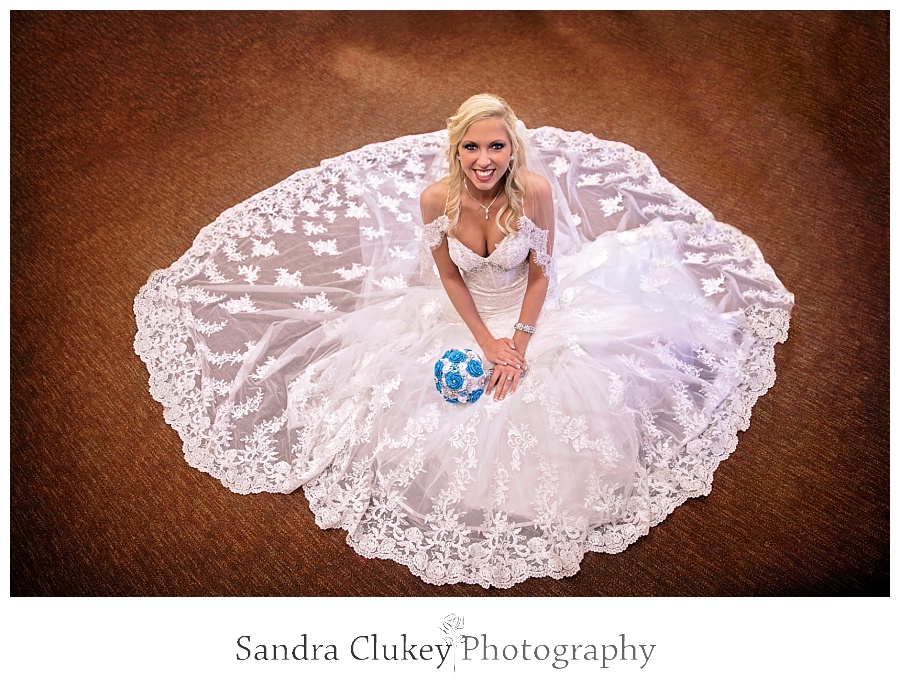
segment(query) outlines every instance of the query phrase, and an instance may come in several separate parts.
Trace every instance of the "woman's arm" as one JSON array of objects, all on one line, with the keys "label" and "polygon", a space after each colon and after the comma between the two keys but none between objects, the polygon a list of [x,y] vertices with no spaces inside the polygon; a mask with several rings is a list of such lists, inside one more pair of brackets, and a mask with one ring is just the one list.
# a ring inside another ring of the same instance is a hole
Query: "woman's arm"
[{"label": "woman's arm", "polygon": [[[494,364],[511,366],[515,369],[524,367],[525,363],[524,356],[515,350],[511,339],[494,337],[484,323],[458,268],[450,257],[447,237],[443,236],[439,245],[432,252],[442,284],[451,302],[463,321],[467,326],[487,359]],[[424,191],[420,200],[423,222],[428,225],[440,216],[446,196],[446,182],[437,182]]]},{"label": "woman's arm", "polygon": [[[547,231],[547,256],[552,255],[555,230],[552,196],[549,184],[544,177],[533,173],[527,176],[526,207],[526,215],[541,229]],[[543,306],[549,286],[549,279],[542,266],[538,262],[533,248],[529,255],[529,264],[528,279],[518,321],[524,325],[535,326]],[[495,398],[502,399],[508,393],[515,393],[524,368],[496,367],[487,387],[486,393],[494,392]],[[512,341],[517,351],[524,356],[532,335],[516,329],[512,337]]]},{"label": "woman's arm", "polygon": [[[531,174],[526,202],[530,207],[530,212],[525,212],[533,221],[537,227],[547,232],[547,254],[552,256],[555,227],[551,190],[548,181],[538,174]],[[529,263],[528,282],[520,311],[519,322],[525,325],[535,326],[543,306],[549,286],[549,279],[542,266],[538,264],[534,248],[529,255]],[[531,335],[516,329],[513,336],[516,347],[523,355],[526,351]]]}]

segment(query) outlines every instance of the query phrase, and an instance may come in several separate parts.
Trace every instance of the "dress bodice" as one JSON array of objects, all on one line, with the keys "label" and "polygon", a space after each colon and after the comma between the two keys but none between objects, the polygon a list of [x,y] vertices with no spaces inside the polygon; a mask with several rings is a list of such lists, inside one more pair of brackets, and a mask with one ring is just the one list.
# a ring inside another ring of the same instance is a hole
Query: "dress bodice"
[{"label": "dress bodice", "polygon": [[549,278],[548,297],[555,294],[556,279],[552,258],[547,248],[549,232],[538,227],[527,217],[521,217],[518,223],[518,232],[505,237],[488,256],[481,256],[473,251],[455,237],[447,234],[449,219],[445,214],[425,226],[425,240],[430,250],[435,250],[446,234],[451,259],[459,269],[480,313],[486,316],[520,306],[527,285],[529,266],[528,257],[534,250],[535,260]]}]

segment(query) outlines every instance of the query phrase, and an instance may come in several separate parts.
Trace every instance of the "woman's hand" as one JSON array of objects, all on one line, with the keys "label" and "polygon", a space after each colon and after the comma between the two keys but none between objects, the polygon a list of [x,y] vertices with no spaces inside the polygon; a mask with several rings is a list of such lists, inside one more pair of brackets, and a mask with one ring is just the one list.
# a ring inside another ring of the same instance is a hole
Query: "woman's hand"
[{"label": "woman's hand", "polygon": [[481,347],[486,359],[495,365],[495,371],[497,366],[510,366],[514,369],[524,370],[526,366],[524,355],[517,351],[512,339],[505,338],[487,340]]},{"label": "woman's hand", "polygon": [[485,393],[489,395],[493,392],[494,399],[498,401],[503,400],[507,395],[515,392],[519,382],[524,372],[524,369],[503,365],[496,365],[493,370],[492,376],[487,385]]}]

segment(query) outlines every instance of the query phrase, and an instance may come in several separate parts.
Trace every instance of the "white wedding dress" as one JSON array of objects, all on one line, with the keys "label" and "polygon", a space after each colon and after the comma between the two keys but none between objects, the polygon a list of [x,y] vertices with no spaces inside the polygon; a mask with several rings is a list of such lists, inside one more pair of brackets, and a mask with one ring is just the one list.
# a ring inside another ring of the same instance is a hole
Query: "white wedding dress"
[{"label": "white wedding dress", "polygon": [[527,219],[486,258],[449,237],[449,249],[493,335],[511,336],[526,282],[530,252],[549,277],[551,287],[526,354],[529,368],[517,392],[499,403],[486,395],[473,404],[448,404],[434,387],[434,363],[448,348],[478,348],[441,287],[429,251],[445,239],[446,217],[421,228],[417,201],[446,145],[446,132],[415,135],[365,147],[303,171],[222,214],[169,269],[155,271],[136,299],[136,351],[149,367],[151,392],[183,440],[186,459],[236,492],[290,492],[302,486],[319,526],[345,528],[349,544],[362,556],[394,559],[431,584],[466,582],[505,588],[532,576],[564,577],[576,573],[586,551],[619,553],[689,497],[708,494],[716,466],[735,449],[737,431],[748,428],[751,406],[774,382],[773,347],[786,339],[792,299],[752,241],[664,180],[647,157],[624,144],[546,127],[529,131],[531,147],[549,173],[556,205],[556,232],[551,256],[545,231]]}]

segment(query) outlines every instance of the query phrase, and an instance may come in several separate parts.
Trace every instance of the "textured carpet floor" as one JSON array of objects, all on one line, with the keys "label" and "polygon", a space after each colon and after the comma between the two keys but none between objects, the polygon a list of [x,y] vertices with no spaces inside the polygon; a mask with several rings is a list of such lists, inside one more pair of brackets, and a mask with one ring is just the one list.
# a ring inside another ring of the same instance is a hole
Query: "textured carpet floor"
[{"label": "textured carpet floor", "polygon": [[[41,13],[11,13],[11,453],[10,574],[12,595],[887,595],[889,583],[888,13]],[[711,496],[690,501],[621,555],[587,554],[580,573],[566,580],[534,579],[503,592],[472,586],[430,587],[393,562],[363,560],[345,544],[343,531],[317,529],[302,494],[237,496],[184,463],[178,438],[147,391],[147,371],[133,351],[133,298],[153,270],[173,263],[217,214],[296,171],[367,143],[437,129],[467,95],[487,90],[503,95],[530,127],[551,125],[621,141],[649,154],[664,175],[727,222],[751,235],[797,301],[789,341],[777,348],[778,382],[759,403],[734,455],[719,468]]]}]

